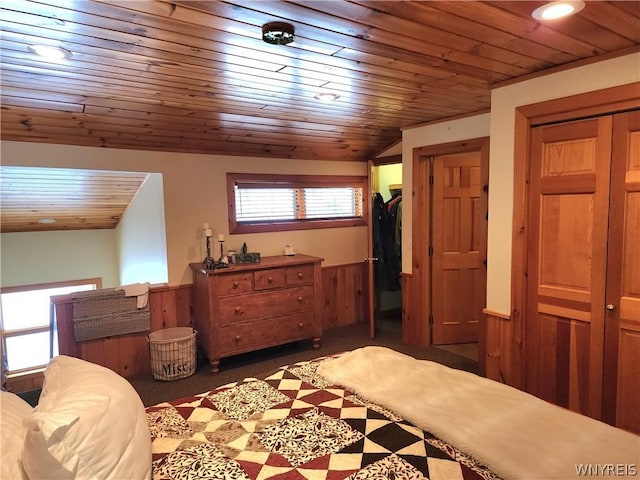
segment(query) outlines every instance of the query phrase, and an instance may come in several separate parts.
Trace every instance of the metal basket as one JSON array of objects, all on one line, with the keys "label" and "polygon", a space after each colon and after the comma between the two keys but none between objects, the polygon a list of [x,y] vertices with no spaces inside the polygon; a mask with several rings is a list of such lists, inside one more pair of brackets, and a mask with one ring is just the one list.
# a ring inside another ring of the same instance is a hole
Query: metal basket
[{"label": "metal basket", "polygon": [[150,359],[152,375],[157,380],[170,381],[188,377],[194,374],[196,370],[196,336],[197,332],[190,327],[175,327],[152,332],[148,335],[148,339],[150,347]]}]

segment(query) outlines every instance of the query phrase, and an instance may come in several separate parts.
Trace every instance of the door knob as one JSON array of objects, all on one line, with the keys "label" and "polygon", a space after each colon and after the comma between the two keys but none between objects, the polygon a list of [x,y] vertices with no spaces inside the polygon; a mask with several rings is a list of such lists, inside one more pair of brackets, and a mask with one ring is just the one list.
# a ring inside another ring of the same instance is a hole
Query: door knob
[{"label": "door knob", "polygon": [[610,311],[611,311],[615,310],[615,306],[612,304],[608,304],[607,306],[606,304],[606,309]]}]

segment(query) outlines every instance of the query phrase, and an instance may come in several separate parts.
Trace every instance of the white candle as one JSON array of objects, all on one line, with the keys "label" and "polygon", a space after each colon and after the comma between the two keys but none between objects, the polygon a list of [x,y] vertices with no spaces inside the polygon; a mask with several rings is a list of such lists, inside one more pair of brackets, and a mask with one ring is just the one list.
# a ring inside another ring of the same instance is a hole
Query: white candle
[{"label": "white candle", "polygon": [[205,237],[212,237],[212,229],[208,228],[207,227],[204,231]]},{"label": "white candle", "polygon": [[225,237],[224,234],[219,234],[218,236],[218,240],[219,242],[223,242],[225,241]]},{"label": "white candle", "polygon": [[203,225],[203,229],[206,230],[210,228],[210,225],[208,223],[204,223]]}]

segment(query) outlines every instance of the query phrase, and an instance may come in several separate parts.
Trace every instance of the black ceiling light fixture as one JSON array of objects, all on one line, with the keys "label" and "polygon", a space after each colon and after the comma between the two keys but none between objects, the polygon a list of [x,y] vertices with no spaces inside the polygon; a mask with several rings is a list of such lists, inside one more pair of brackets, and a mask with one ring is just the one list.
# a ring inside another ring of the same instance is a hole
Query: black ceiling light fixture
[{"label": "black ceiling light fixture", "polygon": [[262,38],[264,42],[276,45],[285,45],[294,41],[294,27],[290,24],[282,22],[271,22],[262,26]]}]

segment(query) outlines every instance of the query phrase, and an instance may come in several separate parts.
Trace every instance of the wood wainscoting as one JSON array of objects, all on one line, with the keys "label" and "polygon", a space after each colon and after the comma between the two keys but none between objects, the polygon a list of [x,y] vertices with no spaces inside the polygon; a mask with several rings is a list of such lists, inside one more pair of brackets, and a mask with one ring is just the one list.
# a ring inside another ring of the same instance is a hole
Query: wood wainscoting
[{"label": "wood wainscoting", "polygon": [[512,329],[513,325],[509,316],[484,309],[486,332],[485,375],[486,377],[512,386],[515,382],[513,378],[512,349],[516,346],[512,343],[513,335]]},{"label": "wood wainscoting", "polygon": [[[55,308],[58,331],[59,354],[80,358],[109,368],[124,377],[128,377],[140,373],[151,373],[147,332],[141,332],[79,342],[75,340],[73,330],[73,304],[71,295],[61,295],[51,298]],[[184,285],[172,287],[159,285],[151,287],[149,291],[150,321],[150,330],[154,331],[168,328],[192,325],[192,311],[193,285]]]},{"label": "wood wainscoting", "polygon": [[[73,307],[71,295],[62,295],[51,298],[55,308],[58,327],[58,340],[60,354],[72,356],[105,366],[124,377],[151,372],[147,334],[143,332],[80,342],[76,342],[73,333]],[[323,329],[329,329],[365,321],[365,299],[366,263],[322,267],[322,319]],[[151,286],[149,294],[149,299],[151,314],[151,332],[167,328],[193,325],[193,307],[194,301],[193,284],[176,286]],[[16,380],[14,391],[23,391]]]},{"label": "wood wainscoting", "polygon": [[427,310],[424,304],[427,297],[423,292],[428,291],[430,278],[426,275],[417,275],[402,273],[401,278],[402,304],[402,338],[404,343],[411,346],[425,347],[431,344],[431,335],[428,314],[424,314]]},{"label": "wood wainscoting", "polygon": [[367,264],[363,263],[347,264],[322,268],[322,291],[323,301],[321,314],[322,318],[323,329],[329,329],[367,321],[365,310],[367,303],[366,285],[367,273]]},{"label": "wood wainscoting", "polygon": [[9,392],[18,393],[41,389],[44,381],[44,369],[40,369],[24,374],[8,375],[5,382],[4,388]]}]

